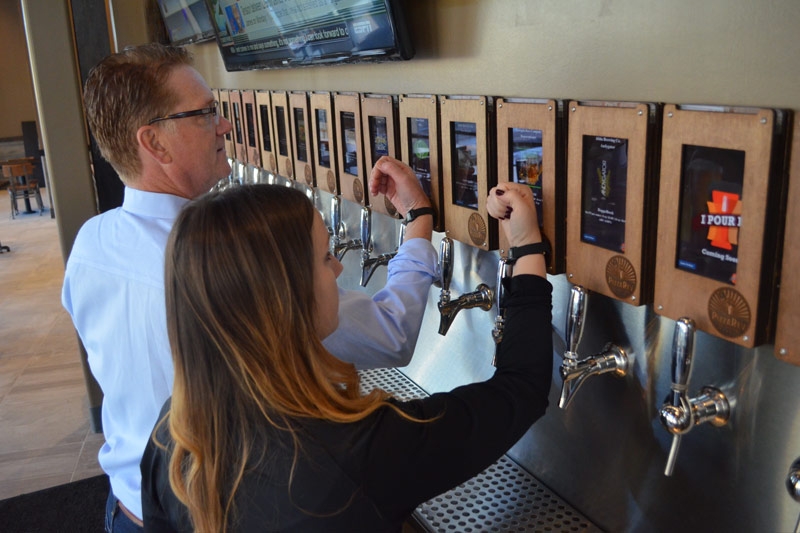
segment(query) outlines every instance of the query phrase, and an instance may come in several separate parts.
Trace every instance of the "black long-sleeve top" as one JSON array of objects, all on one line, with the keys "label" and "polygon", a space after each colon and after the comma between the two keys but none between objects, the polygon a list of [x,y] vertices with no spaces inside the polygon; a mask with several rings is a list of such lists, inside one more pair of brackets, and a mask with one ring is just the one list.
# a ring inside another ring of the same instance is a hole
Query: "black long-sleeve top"
[{"label": "black long-sleeve top", "polygon": [[[271,431],[266,453],[258,466],[248,471],[235,496],[237,513],[229,531],[373,532],[397,532],[418,505],[466,481],[497,461],[546,410],[551,382],[553,355],[551,331],[551,286],[547,280],[530,274],[509,279],[504,336],[497,353],[497,367],[493,378],[413,401],[396,402],[405,412],[421,419],[436,419],[425,423],[407,421],[389,408],[382,408],[360,422],[346,424],[315,420],[296,420],[302,444],[290,488],[288,480],[294,454],[290,437],[280,430]],[[168,479],[168,453],[150,440],[141,463],[144,522],[146,531],[191,531],[187,511],[171,491]],[[157,438],[162,442],[170,442],[167,426],[162,425]]]}]

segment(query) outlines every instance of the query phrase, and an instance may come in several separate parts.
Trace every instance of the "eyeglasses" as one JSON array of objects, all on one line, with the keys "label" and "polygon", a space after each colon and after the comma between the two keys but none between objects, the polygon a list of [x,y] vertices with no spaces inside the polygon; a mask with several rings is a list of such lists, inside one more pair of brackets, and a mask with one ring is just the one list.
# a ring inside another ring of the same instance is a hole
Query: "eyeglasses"
[{"label": "eyeglasses", "polygon": [[151,125],[157,122],[166,120],[186,118],[196,116],[213,115],[215,124],[219,123],[218,105],[216,101],[209,107],[177,113],[161,117],[151,119],[146,125]]}]

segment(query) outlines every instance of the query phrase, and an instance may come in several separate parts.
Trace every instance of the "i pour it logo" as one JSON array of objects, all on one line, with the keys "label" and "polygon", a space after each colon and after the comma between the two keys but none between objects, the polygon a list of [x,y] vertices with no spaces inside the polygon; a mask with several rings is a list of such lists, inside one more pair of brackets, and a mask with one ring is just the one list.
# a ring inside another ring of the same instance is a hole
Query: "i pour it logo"
[{"label": "i pour it logo", "polygon": [[712,191],[712,201],[707,202],[708,214],[700,214],[700,225],[708,228],[707,238],[712,246],[727,250],[732,250],[733,245],[738,245],[738,232],[741,225],[741,209],[742,205],[739,194],[720,191]]}]

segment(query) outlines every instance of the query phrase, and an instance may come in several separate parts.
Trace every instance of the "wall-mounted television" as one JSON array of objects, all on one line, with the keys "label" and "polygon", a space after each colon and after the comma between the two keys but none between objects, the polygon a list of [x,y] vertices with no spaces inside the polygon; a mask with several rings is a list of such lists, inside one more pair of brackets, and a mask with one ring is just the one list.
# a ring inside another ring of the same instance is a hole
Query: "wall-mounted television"
[{"label": "wall-mounted television", "polygon": [[214,26],[221,55],[227,71],[231,71],[373,61],[405,60],[413,57],[414,51],[406,24],[403,8],[404,0],[205,0],[215,22]]},{"label": "wall-mounted television", "polygon": [[213,24],[204,0],[158,0],[159,10],[171,44],[176,45],[182,45],[210,40],[214,39],[215,35]]}]

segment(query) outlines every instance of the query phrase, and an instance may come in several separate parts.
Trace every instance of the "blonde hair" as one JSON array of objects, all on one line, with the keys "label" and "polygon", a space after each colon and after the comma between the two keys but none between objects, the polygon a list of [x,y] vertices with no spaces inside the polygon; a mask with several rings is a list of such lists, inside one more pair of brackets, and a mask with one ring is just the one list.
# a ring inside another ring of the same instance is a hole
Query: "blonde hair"
[{"label": "blonde hair", "polygon": [[178,218],[168,242],[165,271],[168,331],[174,360],[175,378],[169,425],[175,445],[169,463],[169,479],[175,495],[186,505],[196,531],[224,531],[235,517],[233,498],[247,468],[262,457],[263,449],[251,449],[252,442],[266,442],[265,434],[276,428],[289,432],[295,443],[295,461],[299,452],[299,442],[292,426],[292,418],[312,418],[340,422],[358,421],[387,404],[387,393],[377,390],[363,396],[359,392],[359,378],[354,366],[335,358],[323,346],[314,329],[315,307],[312,228],[315,208],[301,192],[281,186],[253,185],[210,194],[187,206]]},{"label": "blonde hair", "polygon": [[139,159],[136,135],[139,128],[155,117],[166,115],[178,101],[178,96],[167,89],[166,79],[177,66],[192,66],[192,56],[183,48],[151,43],[129,48],[105,58],[91,70],[85,84],[83,96],[87,119],[102,155],[116,170],[124,183],[128,184],[141,173],[141,163]]}]

